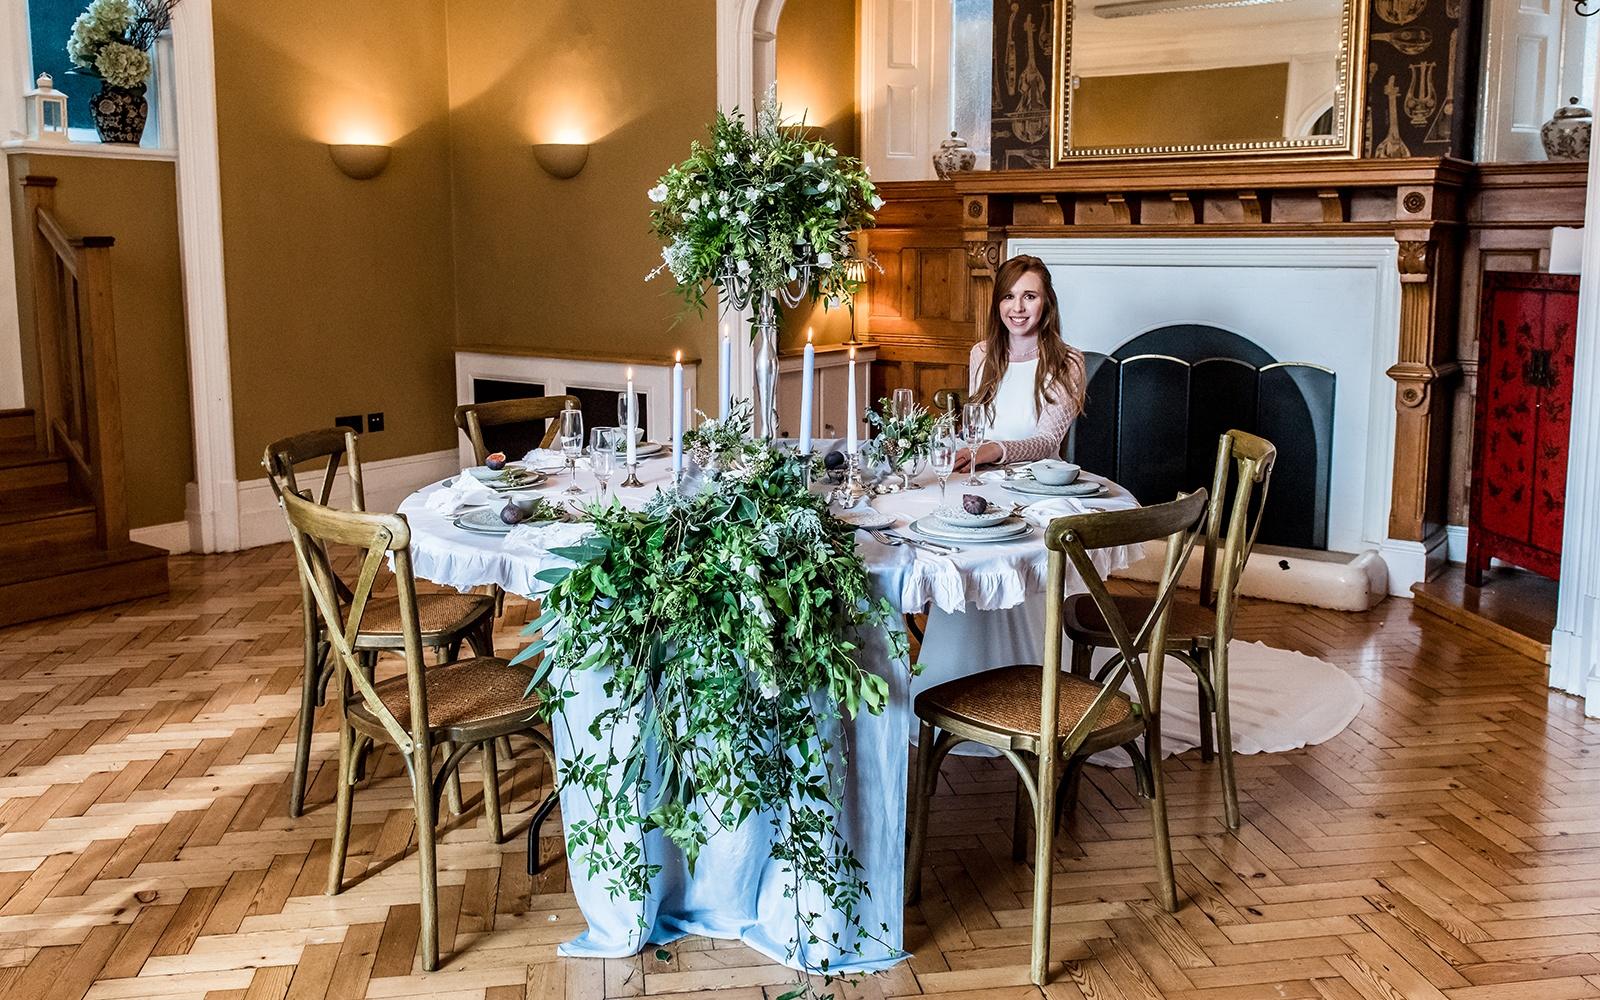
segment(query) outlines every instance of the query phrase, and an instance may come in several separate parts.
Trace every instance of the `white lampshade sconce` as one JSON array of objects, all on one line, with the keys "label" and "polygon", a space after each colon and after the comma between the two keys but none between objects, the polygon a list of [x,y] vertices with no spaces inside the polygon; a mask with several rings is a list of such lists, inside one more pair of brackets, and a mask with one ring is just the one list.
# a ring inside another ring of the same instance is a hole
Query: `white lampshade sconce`
[{"label": "white lampshade sconce", "polygon": [[569,179],[576,176],[584,167],[588,159],[590,146],[584,143],[545,143],[532,145],[534,157],[542,169],[551,176],[558,179]]},{"label": "white lampshade sconce", "polygon": [[346,176],[358,180],[370,179],[382,173],[390,162],[391,149],[388,145],[370,144],[328,144],[328,151],[333,161]]},{"label": "white lampshade sconce", "polygon": [[69,141],[68,131],[67,98],[63,92],[54,89],[52,77],[47,73],[41,73],[37,79],[35,87],[24,94],[28,138],[42,142],[65,143]]}]

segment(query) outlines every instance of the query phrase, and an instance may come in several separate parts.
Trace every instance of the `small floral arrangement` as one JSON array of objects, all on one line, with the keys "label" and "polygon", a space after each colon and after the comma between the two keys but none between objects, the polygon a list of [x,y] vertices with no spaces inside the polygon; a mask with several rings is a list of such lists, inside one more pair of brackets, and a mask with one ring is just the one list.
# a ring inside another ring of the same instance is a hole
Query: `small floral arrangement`
[{"label": "small floral arrangement", "polygon": [[919,405],[913,405],[907,413],[896,413],[889,398],[879,399],[876,409],[868,412],[865,419],[872,430],[871,439],[863,446],[870,461],[887,460],[894,464],[918,461],[929,454],[937,420],[931,411]]},{"label": "small floral arrangement", "polygon": [[170,27],[172,9],[178,0],[93,0],[75,20],[66,46],[67,54],[80,73],[100,78],[109,86],[126,89],[141,89],[150,75],[151,61],[148,53],[158,35]]},{"label": "small floral arrangement", "polygon": [[685,431],[683,437],[684,449],[701,469],[722,472],[735,472],[751,468],[753,464],[745,460],[754,456],[763,446],[751,437],[753,422],[753,405],[749,399],[740,399],[733,402],[727,418],[720,420],[710,417],[700,410],[694,411],[699,420],[696,427]]},{"label": "small floral arrangement", "polygon": [[806,139],[782,121],[779,107],[769,93],[752,130],[738,111],[716,114],[709,146],[695,140],[687,160],[672,167],[647,194],[656,207],[651,212],[652,231],[665,242],[663,261],[647,278],[669,271],[687,305],[704,308],[707,285],[718,286],[743,302],[808,278],[811,297],[843,302],[858,289],[847,273],[853,232],[872,225],[872,212],[883,205],[862,163],[823,141]]}]

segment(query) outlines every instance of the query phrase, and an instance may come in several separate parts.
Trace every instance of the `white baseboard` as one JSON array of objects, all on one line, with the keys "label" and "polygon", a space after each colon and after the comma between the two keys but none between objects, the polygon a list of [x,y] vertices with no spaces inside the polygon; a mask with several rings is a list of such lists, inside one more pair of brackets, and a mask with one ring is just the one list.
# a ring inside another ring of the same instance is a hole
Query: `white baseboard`
[{"label": "white baseboard", "polygon": [[1446,529],[1447,539],[1447,560],[1451,563],[1464,563],[1466,559],[1468,531],[1467,527],[1463,525],[1448,525]]},{"label": "white baseboard", "polygon": [[191,551],[191,527],[188,521],[181,521],[153,525],[131,529],[129,533],[131,541],[168,550],[172,554],[181,554]]},{"label": "white baseboard", "polygon": [[[370,510],[393,511],[406,496],[423,486],[460,470],[458,453],[453,449],[362,463],[366,507]],[[268,481],[264,478],[238,482],[239,548],[243,549],[288,541],[287,527]],[[348,504],[349,490],[347,477],[341,472],[334,486],[329,502],[338,505]],[[198,520],[195,505],[198,490],[192,482],[189,486],[189,524],[184,528],[192,534]]]},{"label": "white baseboard", "polygon": [[1423,542],[1389,539],[1380,546],[1380,552],[1389,569],[1389,586],[1391,596],[1410,597],[1412,584],[1430,579],[1442,569],[1446,561],[1448,540],[1446,531],[1440,530]]}]

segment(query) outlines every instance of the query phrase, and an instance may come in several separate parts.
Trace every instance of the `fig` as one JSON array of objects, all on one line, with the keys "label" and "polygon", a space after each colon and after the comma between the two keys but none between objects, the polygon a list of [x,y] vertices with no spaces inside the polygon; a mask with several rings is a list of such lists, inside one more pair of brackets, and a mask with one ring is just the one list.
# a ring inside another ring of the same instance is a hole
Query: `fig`
[{"label": "fig", "polygon": [[498,452],[487,455],[484,463],[487,468],[496,471],[502,470],[505,466],[507,461],[507,457],[504,453]]},{"label": "fig", "polygon": [[974,515],[980,515],[986,512],[989,504],[985,497],[973,494],[963,494],[962,501],[963,509],[968,513]]},{"label": "fig", "polygon": [[513,504],[507,504],[502,510],[500,514],[501,520],[506,524],[513,526],[522,522],[527,518],[527,514],[522,510]]},{"label": "fig", "polygon": [[824,467],[830,470],[842,468],[846,462],[845,456],[842,451],[835,450],[827,454],[824,458]]}]

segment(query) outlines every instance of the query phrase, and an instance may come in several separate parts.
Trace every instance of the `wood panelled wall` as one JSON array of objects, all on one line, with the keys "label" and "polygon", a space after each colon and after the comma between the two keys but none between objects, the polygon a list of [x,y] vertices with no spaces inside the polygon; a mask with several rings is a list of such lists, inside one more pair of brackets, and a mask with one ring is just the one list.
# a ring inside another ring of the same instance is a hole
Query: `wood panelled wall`
[{"label": "wood panelled wall", "polygon": [[987,297],[978,302],[963,240],[960,198],[947,182],[911,182],[894,185],[895,191],[877,215],[877,225],[869,234],[869,247],[883,272],[869,276],[867,322],[872,341],[879,345],[878,361],[872,368],[871,391],[874,401],[901,387],[912,387],[925,403],[942,387],[966,388],[968,353],[974,340],[978,313],[987,307]]}]

